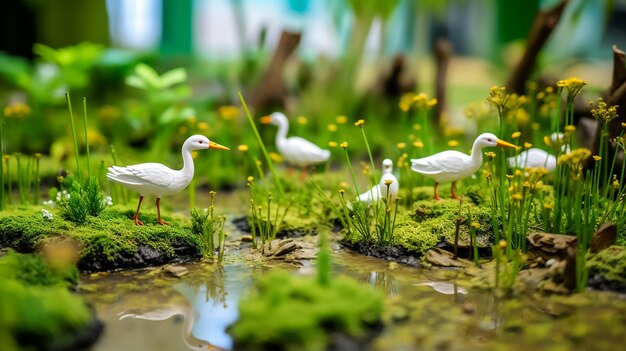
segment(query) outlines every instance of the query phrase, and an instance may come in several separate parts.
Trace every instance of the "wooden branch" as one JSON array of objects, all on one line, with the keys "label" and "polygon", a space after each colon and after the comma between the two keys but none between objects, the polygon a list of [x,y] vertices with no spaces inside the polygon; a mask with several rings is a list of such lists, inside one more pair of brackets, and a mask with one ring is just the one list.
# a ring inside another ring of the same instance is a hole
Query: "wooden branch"
[{"label": "wooden branch", "polygon": [[274,103],[284,106],[287,93],[287,89],[283,80],[282,73],[287,60],[298,46],[301,38],[301,33],[283,31],[280,38],[279,43],[274,53],[266,70],[262,76],[261,80],[255,89],[252,93],[249,101],[251,106],[258,110],[263,110]]},{"label": "wooden branch", "polygon": [[435,120],[434,122],[436,126],[440,126],[443,115],[447,108],[447,74],[449,63],[454,51],[452,44],[449,40],[440,37],[435,44],[436,71],[435,84],[435,96],[437,100],[437,104],[435,106]]},{"label": "wooden branch", "polygon": [[531,28],[527,42],[526,49],[522,58],[511,75],[506,85],[508,91],[520,94],[524,94],[525,83],[529,78],[535,65],[538,55],[552,32],[558,23],[565,8],[569,0],[563,0],[557,5],[550,9],[538,12]]}]

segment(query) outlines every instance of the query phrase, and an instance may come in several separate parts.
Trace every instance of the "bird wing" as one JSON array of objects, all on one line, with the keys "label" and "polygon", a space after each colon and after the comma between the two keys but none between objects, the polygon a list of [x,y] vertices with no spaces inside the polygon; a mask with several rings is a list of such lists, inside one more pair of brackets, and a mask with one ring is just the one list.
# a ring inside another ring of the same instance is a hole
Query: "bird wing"
[{"label": "bird wing", "polygon": [[125,167],[113,166],[108,168],[107,178],[122,184],[131,185],[153,185],[158,187],[167,188],[171,186],[175,183],[174,171],[164,165],[157,163],[144,163]]},{"label": "bird wing", "polygon": [[443,173],[448,173],[453,174],[461,172],[465,170],[467,161],[469,156],[463,153],[456,151],[449,150],[442,152],[430,156],[418,159],[411,159],[411,169],[416,172],[429,175],[435,175]]},{"label": "bird wing", "polygon": [[381,195],[380,188],[378,184],[377,184],[367,191],[359,195],[357,199],[360,202],[370,204],[374,201],[378,201],[380,199]]},{"label": "bird wing", "polygon": [[291,137],[286,139],[285,144],[284,142],[282,150],[280,150],[283,155],[308,161],[323,161],[327,159],[330,155],[330,151],[323,149],[309,141],[303,138],[299,137]]}]

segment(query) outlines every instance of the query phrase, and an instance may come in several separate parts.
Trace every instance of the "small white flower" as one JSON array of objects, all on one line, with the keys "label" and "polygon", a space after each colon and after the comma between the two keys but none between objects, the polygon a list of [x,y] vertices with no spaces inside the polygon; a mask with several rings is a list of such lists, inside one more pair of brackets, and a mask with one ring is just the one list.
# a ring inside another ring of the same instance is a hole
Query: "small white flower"
[{"label": "small white flower", "polygon": [[45,220],[53,220],[53,214],[45,209],[42,209],[41,212],[42,218]]},{"label": "small white flower", "polygon": [[50,200],[45,201],[44,200],[43,205],[48,206],[53,206],[55,205],[55,201],[54,201],[50,199]]},{"label": "small white flower", "polygon": [[112,206],[113,204],[112,197],[110,196],[106,196],[105,199],[105,205],[108,206]]}]

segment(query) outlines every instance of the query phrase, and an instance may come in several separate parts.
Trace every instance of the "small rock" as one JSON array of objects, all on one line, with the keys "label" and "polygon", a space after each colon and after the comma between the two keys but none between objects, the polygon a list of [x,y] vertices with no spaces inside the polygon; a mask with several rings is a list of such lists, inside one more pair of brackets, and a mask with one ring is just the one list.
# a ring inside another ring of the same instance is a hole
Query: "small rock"
[{"label": "small rock", "polygon": [[466,266],[465,260],[459,259],[453,259],[453,254],[447,251],[436,248],[428,250],[425,257],[426,261],[434,265],[446,267],[457,267],[461,268]]},{"label": "small rock", "polygon": [[243,243],[249,243],[253,242],[252,236],[250,235],[243,235],[242,237],[241,235],[240,241]]},{"label": "small rock", "polygon": [[614,244],[615,244],[617,236],[617,228],[615,224],[611,223],[603,223],[593,236],[591,241],[590,248],[590,253],[595,253],[607,248]]},{"label": "small rock", "polygon": [[167,266],[163,268],[163,271],[168,274],[174,277],[179,278],[180,278],[189,273],[188,269],[186,267],[180,266],[167,265]]},{"label": "small rock", "polygon": [[301,247],[292,239],[287,239],[283,240],[277,239],[272,242],[272,249],[264,251],[264,255],[268,257],[276,257],[283,256]]},{"label": "small rock", "polygon": [[463,303],[461,307],[462,307],[462,312],[469,315],[472,314],[474,314],[476,311],[476,306],[472,303],[468,301],[467,301]]},{"label": "small rock", "polygon": [[393,307],[390,313],[392,319],[397,322],[406,320],[409,318],[409,314],[407,308],[399,306],[395,306],[397,307]]}]

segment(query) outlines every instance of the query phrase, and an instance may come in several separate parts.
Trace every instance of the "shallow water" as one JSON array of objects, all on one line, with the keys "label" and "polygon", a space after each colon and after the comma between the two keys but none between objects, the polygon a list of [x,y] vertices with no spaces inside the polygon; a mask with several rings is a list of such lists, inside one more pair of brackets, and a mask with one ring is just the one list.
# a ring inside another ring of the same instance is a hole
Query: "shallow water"
[{"label": "shallow water", "polygon": [[[569,297],[551,297],[531,295],[513,299],[499,299],[486,292],[468,290],[449,282],[459,273],[447,270],[427,270],[395,265],[381,260],[337,250],[334,257],[335,274],[349,275],[380,289],[387,295],[385,319],[388,323],[383,332],[372,344],[372,350],[401,350],[428,349],[455,350],[498,349],[526,350],[533,348],[561,350],[603,350],[620,349],[626,339],[626,297],[610,293],[595,292]],[[93,350],[197,350],[230,349],[233,344],[225,329],[237,318],[237,302],[252,284],[254,277],[271,269],[281,268],[293,270],[295,274],[312,274],[313,268],[307,263],[300,267],[278,262],[274,263],[254,264],[236,257],[222,267],[204,263],[184,265],[190,272],[179,279],[157,269],[84,276],[83,283],[86,298],[93,303],[100,317],[106,324],[106,331]]]}]

